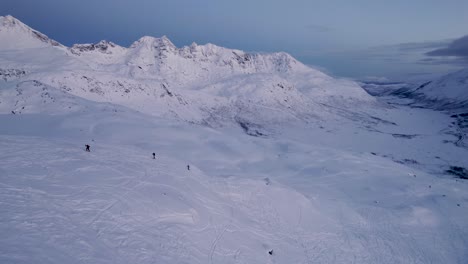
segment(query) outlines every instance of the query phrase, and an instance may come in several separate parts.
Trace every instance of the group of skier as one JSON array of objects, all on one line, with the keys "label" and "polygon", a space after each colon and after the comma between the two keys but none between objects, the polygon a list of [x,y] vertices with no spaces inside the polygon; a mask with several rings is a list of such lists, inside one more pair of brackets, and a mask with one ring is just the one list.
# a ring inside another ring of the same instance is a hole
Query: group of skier
[{"label": "group of skier", "polygon": [[[87,144],[85,146],[85,151],[90,152],[90,146],[91,145]],[[156,159],[156,153],[153,152],[152,154],[152,158],[155,159]],[[269,255],[273,255],[273,250],[269,250],[268,253]],[[187,170],[190,171],[190,165],[187,165]]]}]

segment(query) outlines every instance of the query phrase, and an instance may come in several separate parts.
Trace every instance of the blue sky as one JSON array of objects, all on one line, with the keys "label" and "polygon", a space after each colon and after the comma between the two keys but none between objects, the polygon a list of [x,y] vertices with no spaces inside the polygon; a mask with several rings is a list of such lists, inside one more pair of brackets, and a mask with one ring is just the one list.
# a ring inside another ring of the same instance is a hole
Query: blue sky
[{"label": "blue sky", "polygon": [[210,42],[225,47],[262,52],[287,51],[304,63],[322,68],[334,75],[358,78],[370,76],[381,76],[395,79],[427,74],[444,72],[468,65],[467,60],[447,52],[431,53],[432,50],[449,48],[453,41],[468,34],[468,1],[464,0],[395,0],[391,1],[377,0],[288,0],[236,0],[85,0],[76,1],[66,0],[1,0],[0,15],[12,15],[27,24],[66,45],[94,42],[104,39],[126,46],[144,35],[157,36],[167,35],[177,46],[190,45],[193,41],[202,44]]}]

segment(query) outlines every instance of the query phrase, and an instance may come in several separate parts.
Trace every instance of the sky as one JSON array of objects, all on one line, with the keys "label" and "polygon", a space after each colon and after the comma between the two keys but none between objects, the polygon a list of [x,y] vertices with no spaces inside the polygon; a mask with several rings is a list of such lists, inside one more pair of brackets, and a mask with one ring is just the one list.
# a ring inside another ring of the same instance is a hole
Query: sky
[{"label": "sky", "polygon": [[269,52],[284,51],[291,54],[303,63],[314,66],[336,76],[362,79],[367,78],[408,79],[434,74],[440,74],[468,66],[468,54],[462,52],[467,50],[468,39],[462,37],[468,36],[468,0],[395,0],[391,1],[377,0],[228,0],[82,0],[78,1],[64,0],[0,0],[0,15],[12,15],[31,27],[68,46],[77,43],[90,43],[105,39],[126,47],[144,35],[159,37],[165,35],[179,47],[195,42],[199,44],[211,43],[221,46],[255,52]]}]

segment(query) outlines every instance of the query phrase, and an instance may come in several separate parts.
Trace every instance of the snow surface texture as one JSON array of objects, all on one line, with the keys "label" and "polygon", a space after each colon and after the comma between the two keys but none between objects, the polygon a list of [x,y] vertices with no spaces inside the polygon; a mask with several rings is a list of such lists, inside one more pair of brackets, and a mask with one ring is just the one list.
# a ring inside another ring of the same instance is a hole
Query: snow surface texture
[{"label": "snow surface texture", "polygon": [[[468,168],[467,151],[451,133],[452,118],[445,113],[390,104],[367,94],[354,82],[334,79],[299,63],[287,54],[251,54],[209,45],[177,48],[166,38],[144,37],[127,49],[108,42],[72,46],[45,45],[31,36],[18,36],[25,46],[19,49],[7,43],[0,50],[0,67],[4,81],[0,82],[0,246],[0,263],[466,263],[468,256],[468,182],[444,174],[453,166]],[[2,17],[0,25],[18,25],[21,30],[30,29],[13,17]],[[16,38],[5,38],[3,26],[0,35],[2,41],[14,43]],[[91,152],[84,152],[84,144],[91,144]]]}]

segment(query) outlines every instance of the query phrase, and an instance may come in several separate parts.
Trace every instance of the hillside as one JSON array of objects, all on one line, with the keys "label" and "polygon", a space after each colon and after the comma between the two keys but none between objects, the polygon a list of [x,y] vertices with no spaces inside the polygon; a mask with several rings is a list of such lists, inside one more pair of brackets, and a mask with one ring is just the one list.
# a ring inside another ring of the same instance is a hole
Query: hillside
[{"label": "hillside", "polygon": [[433,80],[429,80],[424,83],[396,90],[389,94],[393,95],[413,99],[418,103],[426,107],[443,110],[463,110],[468,108],[468,69],[463,69]]},{"label": "hillside", "polygon": [[[3,151],[0,156],[1,204],[0,229],[3,235],[0,241],[0,263],[80,263],[85,262],[102,263],[157,262],[180,263],[307,263],[311,261],[322,263],[345,262],[351,258],[361,263],[384,263],[431,262],[462,263],[466,257],[466,202],[468,198],[466,183],[442,178],[408,166],[403,157],[416,159],[420,169],[430,166],[432,153],[425,157],[427,142],[434,142],[434,135],[413,140],[390,136],[386,137],[346,124],[346,129],[327,132],[323,130],[292,128],[285,130],[281,138],[262,138],[247,136],[239,129],[214,129],[149,116],[118,106],[85,100],[48,86],[26,81],[17,87],[2,87],[0,142]],[[442,159],[462,160],[461,149],[440,145]],[[12,107],[4,104],[19,92],[22,99],[15,104],[24,109],[14,114],[5,112]],[[360,145],[359,135],[345,137],[351,131],[363,134],[373,145]],[[424,116],[443,120],[443,116],[420,112],[414,120]],[[91,153],[84,152],[84,144],[91,144]],[[157,160],[151,158],[151,152],[157,152]],[[334,122],[329,122],[326,129],[332,129]],[[431,133],[429,121],[425,133]],[[412,142],[406,149],[401,143]]]}]

